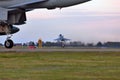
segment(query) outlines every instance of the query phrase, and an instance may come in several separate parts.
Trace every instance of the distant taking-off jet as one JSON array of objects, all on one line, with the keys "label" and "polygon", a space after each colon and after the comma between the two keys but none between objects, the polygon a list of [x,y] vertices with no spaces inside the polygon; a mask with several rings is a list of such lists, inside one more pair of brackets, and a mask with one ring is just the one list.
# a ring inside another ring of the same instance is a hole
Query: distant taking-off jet
[{"label": "distant taking-off jet", "polygon": [[64,37],[61,33],[57,39],[54,39],[59,42],[63,42],[68,41],[71,39],[64,38]]},{"label": "distant taking-off jet", "polygon": [[64,37],[61,33],[57,39],[53,39],[56,40],[59,44],[60,42],[61,47],[65,48],[63,47],[65,47],[65,43],[66,41],[70,41],[70,39],[64,38]]}]

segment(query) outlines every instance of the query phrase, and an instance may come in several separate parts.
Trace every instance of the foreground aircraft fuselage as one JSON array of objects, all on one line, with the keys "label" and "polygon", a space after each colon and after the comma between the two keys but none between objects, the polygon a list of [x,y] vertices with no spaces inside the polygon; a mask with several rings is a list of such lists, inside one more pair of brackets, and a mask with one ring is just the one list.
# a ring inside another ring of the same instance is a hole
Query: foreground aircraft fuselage
[{"label": "foreground aircraft fuselage", "polygon": [[66,7],[78,4],[83,3],[91,0],[0,0],[0,6],[6,8],[14,8],[12,7],[16,8],[20,7],[23,8],[27,8],[25,9],[31,8],[33,9],[36,8],[34,9],[39,8],[46,8],[50,9],[59,8]]},{"label": "foreground aircraft fuselage", "polygon": [[13,26],[14,25],[20,25],[25,24],[26,20],[26,12],[29,11],[33,10],[34,9],[45,8],[49,9],[62,8],[71,6],[82,3],[89,1],[91,0],[0,0],[0,35],[8,35],[8,36],[5,42],[5,47],[8,48],[12,48],[13,46],[13,41],[9,38],[11,38],[11,34],[13,34],[19,31],[19,29],[18,28]]}]

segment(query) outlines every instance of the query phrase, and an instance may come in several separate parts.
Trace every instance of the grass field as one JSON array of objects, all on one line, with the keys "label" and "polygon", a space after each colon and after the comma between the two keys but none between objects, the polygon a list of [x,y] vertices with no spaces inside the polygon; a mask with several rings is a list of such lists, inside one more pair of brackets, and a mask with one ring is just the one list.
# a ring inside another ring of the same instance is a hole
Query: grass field
[{"label": "grass field", "polygon": [[10,52],[7,53],[0,53],[0,80],[120,80],[120,52],[38,52],[30,53]]}]

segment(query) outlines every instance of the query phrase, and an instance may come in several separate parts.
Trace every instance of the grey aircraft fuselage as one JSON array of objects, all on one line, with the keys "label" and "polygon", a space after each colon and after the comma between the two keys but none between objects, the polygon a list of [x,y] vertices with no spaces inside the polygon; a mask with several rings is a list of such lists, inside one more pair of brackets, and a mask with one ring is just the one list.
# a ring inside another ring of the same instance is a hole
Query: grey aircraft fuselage
[{"label": "grey aircraft fuselage", "polygon": [[[33,0],[0,0],[0,7],[7,8],[11,8],[15,6],[15,4],[17,8],[17,4],[18,5],[26,3],[27,4],[28,2],[28,5],[24,6],[23,8],[27,9],[31,8],[29,9],[43,8],[49,8],[47,9],[51,8],[55,8],[60,7],[58,8],[66,7],[78,4],[83,3],[91,0],[43,0],[42,4],[41,1],[41,0],[40,1],[39,3],[39,0],[37,0],[37,2],[32,4],[32,1],[35,1]],[[22,6],[20,6],[21,7],[22,9]]]}]

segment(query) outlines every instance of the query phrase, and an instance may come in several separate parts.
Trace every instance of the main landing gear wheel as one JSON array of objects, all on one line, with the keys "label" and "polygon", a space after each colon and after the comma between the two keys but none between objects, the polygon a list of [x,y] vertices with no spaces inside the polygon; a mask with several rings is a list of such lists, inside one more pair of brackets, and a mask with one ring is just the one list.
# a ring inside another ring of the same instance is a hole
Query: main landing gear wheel
[{"label": "main landing gear wheel", "polygon": [[14,44],[12,40],[10,39],[9,39],[5,41],[4,46],[9,49],[13,47]]}]

